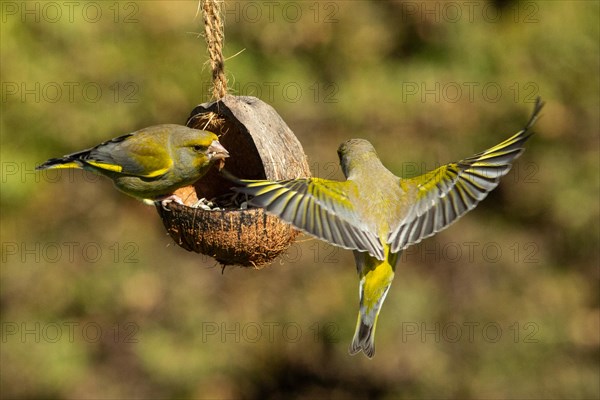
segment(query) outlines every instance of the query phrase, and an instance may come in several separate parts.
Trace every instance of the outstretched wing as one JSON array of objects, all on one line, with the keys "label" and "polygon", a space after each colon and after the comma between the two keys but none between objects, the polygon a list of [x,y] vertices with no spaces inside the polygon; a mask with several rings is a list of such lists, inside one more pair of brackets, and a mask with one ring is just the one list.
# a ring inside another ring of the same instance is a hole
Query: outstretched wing
[{"label": "outstretched wing", "polygon": [[492,190],[497,186],[501,177],[508,173],[514,160],[524,151],[523,145],[532,134],[530,130],[537,118],[543,104],[538,97],[532,115],[523,130],[499,144],[487,150],[458,162],[448,164],[425,174],[411,179],[403,180],[402,184],[417,187],[417,201],[411,208],[406,216],[388,236],[388,241],[391,245],[391,252],[396,253],[444,229],[478,204]]},{"label": "outstretched wing", "polygon": [[381,260],[384,258],[383,246],[377,234],[370,231],[360,220],[350,199],[350,194],[358,189],[354,183],[349,181],[341,182],[315,178],[307,178],[272,182],[263,180],[234,180],[240,187],[233,188],[234,191],[253,196],[249,201],[250,205],[263,208],[270,213],[293,225],[297,228],[317,238],[346,249],[364,251]]}]

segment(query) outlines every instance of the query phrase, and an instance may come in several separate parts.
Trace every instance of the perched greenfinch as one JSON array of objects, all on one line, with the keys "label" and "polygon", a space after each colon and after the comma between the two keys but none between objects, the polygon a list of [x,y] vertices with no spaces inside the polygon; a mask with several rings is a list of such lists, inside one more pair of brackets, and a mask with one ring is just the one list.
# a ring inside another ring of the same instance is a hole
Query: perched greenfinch
[{"label": "perched greenfinch", "polygon": [[223,160],[229,156],[228,152],[219,142],[215,133],[172,124],[166,124],[149,127],[106,141],[92,148],[49,160],[37,167],[37,170],[63,168],[78,168],[92,171],[110,178],[119,190],[129,195],[148,202],[160,201],[164,206],[173,201],[182,203],[181,199],[172,193],[177,189],[193,183],[207,172],[212,163],[218,160]]},{"label": "perched greenfinch", "polygon": [[232,190],[251,196],[248,201],[251,206],[261,207],[310,235],[342,248],[353,250],[360,282],[360,307],[356,330],[348,352],[352,355],[362,351],[371,359],[375,353],[374,336],[378,316],[393,279],[399,255],[404,249],[444,229],[478,204],[499,183],[499,179],[509,171],[513,162],[524,150],[523,145],[532,134],[530,130],[544,104],[538,99],[531,117],[523,130],[494,147],[458,162],[447,164],[416,178],[404,179],[396,176],[384,167],[372,145],[367,140],[353,139],[344,142],[338,149],[341,167],[347,180],[342,182],[316,178],[275,181],[233,179],[238,186]]}]

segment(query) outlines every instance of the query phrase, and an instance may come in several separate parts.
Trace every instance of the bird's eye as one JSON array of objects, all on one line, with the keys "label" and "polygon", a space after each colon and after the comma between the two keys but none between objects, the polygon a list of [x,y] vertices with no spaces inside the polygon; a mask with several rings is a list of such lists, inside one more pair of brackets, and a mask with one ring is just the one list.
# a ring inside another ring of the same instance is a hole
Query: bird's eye
[{"label": "bird's eye", "polygon": [[200,145],[195,145],[192,147],[194,151],[199,152],[204,151],[205,149],[205,147]]}]

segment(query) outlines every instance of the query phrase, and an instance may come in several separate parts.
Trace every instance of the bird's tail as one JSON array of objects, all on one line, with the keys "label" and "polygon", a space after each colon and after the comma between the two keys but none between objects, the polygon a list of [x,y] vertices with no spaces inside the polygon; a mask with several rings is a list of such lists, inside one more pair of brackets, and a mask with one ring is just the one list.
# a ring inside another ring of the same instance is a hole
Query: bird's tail
[{"label": "bird's tail", "polygon": [[36,170],[54,169],[65,168],[83,168],[84,164],[81,160],[90,151],[85,151],[81,152],[72,154],[57,158],[53,158],[48,160],[42,164],[36,167]]},{"label": "bird's tail", "polygon": [[394,277],[394,271],[399,255],[390,253],[389,246],[385,245],[384,249],[386,256],[384,260],[380,260],[366,253],[355,251],[354,254],[358,272],[360,277],[360,309],[355,334],[349,349],[350,356],[362,351],[367,357],[372,358],[375,352],[374,338],[376,326],[381,307],[384,302]]},{"label": "bird's tail", "polygon": [[369,358],[373,358],[375,351],[374,338],[376,325],[381,307],[390,288],[390,283],[385,287],[381,296],[372,307],[367,307],[364,303],[363,298],[365,300],[364,285],[361,281],[361,305],[356,328],[353,340],[349,348],[350,355],[354,355],[361,351]]}]

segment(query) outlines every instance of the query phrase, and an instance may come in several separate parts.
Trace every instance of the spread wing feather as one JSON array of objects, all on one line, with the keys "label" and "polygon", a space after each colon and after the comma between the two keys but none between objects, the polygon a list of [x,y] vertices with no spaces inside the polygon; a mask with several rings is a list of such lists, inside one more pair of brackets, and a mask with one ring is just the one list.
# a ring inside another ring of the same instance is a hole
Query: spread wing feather
[{"label": "spread wing feather", "polygon": [[487,150],[458,162],[448,164],[420,176],[405,180],[403,184],[414,185],[418,188],[417,195],[417,202],[411,207],[406,216],[388,236],[388,241],[391,245],[391,251],[395,253],[432,235],[447,227],[467,212],[475,207],[492,190],[497,186],[501,177],[508,173],[514,160],[524,151],[523,145],[532,134],[530,130],[537,118],[543,104],[538,98],[531,117],[523,130],[499,144]]},{"label": "spread wing feather", "polygon": [[275,215],[299,229],[317,238],[343,248],[367,252],[378,259],[383,260],[384,256],[383,246],[376,233],[372,232],[362,223],[349,199],[350,192],[358,189],[352,181],[341,182],[315,178],[307,178],[272,182],[260,180],[235,180],[240,186],[232,190],[252,196],[249,202],[252,206],[265,208],[267,212]]}]

